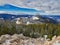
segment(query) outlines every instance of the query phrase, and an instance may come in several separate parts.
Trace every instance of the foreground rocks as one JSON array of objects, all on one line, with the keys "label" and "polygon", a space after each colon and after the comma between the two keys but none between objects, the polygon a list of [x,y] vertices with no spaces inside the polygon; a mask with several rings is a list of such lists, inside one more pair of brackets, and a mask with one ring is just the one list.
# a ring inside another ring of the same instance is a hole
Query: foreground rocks
[{"label": "foreground rocks", "polygon": [[55,45],[56,44],[57,45],[58,42],[59,44],[60,45],[60,36],[56,37],[56,36],[53,37],[51,41],[50,42],[47,38],[46,40],[43,38],[36,38],[36,39],[23,36],[22,34],[15,34],[11,36],[12,35],[5,34],[7,35],[4,35],[0,36],[0,45]]}]

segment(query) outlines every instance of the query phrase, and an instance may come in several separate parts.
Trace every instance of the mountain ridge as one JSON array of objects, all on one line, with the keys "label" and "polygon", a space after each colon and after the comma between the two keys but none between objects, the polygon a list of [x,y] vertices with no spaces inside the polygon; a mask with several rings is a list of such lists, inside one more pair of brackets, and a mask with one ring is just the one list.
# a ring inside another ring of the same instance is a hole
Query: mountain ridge
[{"label": "mountain ridge", "polygon": [[[15,14],[0,14],[0,18],[4,18],[4,20],[12,20],[16,18],[24,17],[25,18],[25,17],[28,17],[29,18],[30,17],[30,18],[35,15],[28,15],[28,14],[25,14],[25,15],[15,15]],[[59,20],[57,21],[57,18],[56,17],[59,17],[59,16],[51,16],[52,18],[50,18],[50,16],[47,16],[47,15],[39,15],[40,17],[39,18],[41,18],[41,19],[46,20],[48,19],[49,21],[53,23],[58,23]],[[55,18],[54,18],[55,17]],[[60,18],[59,18],[60,19]]]}]

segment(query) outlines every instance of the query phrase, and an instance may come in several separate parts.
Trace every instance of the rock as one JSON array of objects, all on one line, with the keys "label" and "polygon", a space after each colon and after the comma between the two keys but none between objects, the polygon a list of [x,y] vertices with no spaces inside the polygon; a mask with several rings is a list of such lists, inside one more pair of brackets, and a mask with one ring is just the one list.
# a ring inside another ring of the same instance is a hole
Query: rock
[{"label": "rock", "polygon": [[13,39],[17,39],[18,38],[18,34],[15,34],[10,37]]},{"label": "rock", "polygon": [[51,42],[54,43],[55,42],[57,37],[55,36],[53,36]]},{"label": "rock", "polygon": [[15,43],[11,43],[10,45],[17,45],[17,42],[13,42]]},{"label": "rock", "polygon": [[[0,38],[0,45],[52,45],[56,43],[57,45],[59,42],[60,44],[60,36],[56,37],[56,36],[53,37],[51,41],[46,39],[45,41],[45,39],[40,37],[41,38],[32,38],[26,37],[22,34],[17,34],[11,35],[11,36],[7,34],[8,35],[2,35]],[[56,42],[58,42],[57,44]]]},{"label": "rock", "polygon": [[0,38],[0,43],[6,42],[4,41],[10,38],[10,35],[2,35]]},{"label": "rock", "polygon": [[60,40],[60,36],[59,36],[55,39]]},{"label": "rock", "polygon": [[6,40],[4,44],[6,45],[10,45],[10,43],[11,45],[10,40]]},{"label": "rock", "polygon": [[56,38],[56,36],[54,36],[53,35],[52,40],[55,40]]},{"label": "rock", "polygon": [[30,41],[31,42],[26,43],[29,45],[36,45],[34,43]]}]

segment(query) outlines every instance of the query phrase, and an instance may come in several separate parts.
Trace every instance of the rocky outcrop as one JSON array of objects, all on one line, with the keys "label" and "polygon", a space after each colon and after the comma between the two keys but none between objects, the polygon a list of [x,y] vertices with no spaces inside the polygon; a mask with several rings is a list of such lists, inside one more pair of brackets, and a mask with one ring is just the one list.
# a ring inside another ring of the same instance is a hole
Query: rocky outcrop
[{"label": "rocky outcrop", "polygon": [[5,34],[7,35],[4,35],[0,36],[0,45],[54,45],[55,42],[60,42],[60,36],[56,37],[56,36],[53,37],[51,41],[50,41],[46,39],[46,40],[43,38],[36,38],[36,39],[28,37],[23,36],[23,34],[15,34],[11,36],[12,35]]}]

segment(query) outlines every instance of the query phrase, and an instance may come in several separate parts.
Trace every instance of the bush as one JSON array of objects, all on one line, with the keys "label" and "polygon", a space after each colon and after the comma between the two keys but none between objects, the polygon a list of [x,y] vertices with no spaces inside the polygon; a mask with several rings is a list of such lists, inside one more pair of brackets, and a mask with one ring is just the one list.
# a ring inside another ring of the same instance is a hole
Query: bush
[{"label": "bush", "polygon": [[22,24],[20,25],[16,25],[15,22],[13,22],[5,21],[4,23],[0,23],[0,35],[6,34],[10,34],[11,35],[17,33],[18,34],[23,33],[23,35],[34,38],[40,37],[41,35],[41,37],[45,35],[48,35],[48,38],[51,38],[55,35],[60,36],[60,25],[58,24],[47,23],[41,24],[32,24],[26,25]]}]

